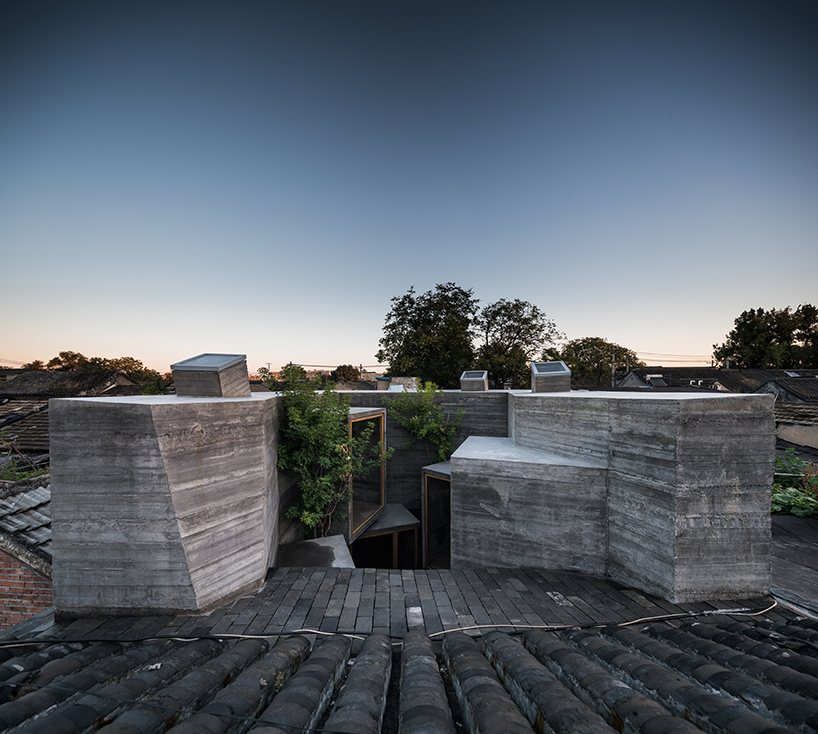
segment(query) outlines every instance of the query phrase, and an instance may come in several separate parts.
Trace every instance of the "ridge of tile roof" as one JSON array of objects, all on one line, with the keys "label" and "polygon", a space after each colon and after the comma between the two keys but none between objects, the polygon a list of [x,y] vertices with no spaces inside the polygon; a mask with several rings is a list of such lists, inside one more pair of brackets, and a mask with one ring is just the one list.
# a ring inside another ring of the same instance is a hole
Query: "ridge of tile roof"
[{"label": "ridge of tile roof", "polygon": [[818,622],[781,609],[767,617],[741,616],[736,609],[719,610],[703,619],[663,619],[636,624],[571,626],[515,632],[489,631],[479,637],[452,630],[435,641],[421,628],[396,637],[364,632],[357,636],[312,633],[235,636],[213,633],[204,615],[186,635],[156,635],[169,618],[65,624],[54,638],[39,640],[36,634],[0,648],[0,729],[21,732],[79,732],[94,728],[107,734],[134,732],[210,733],[252,729],[259,734],[290,734],[294,731],[379,732],[455,732],[463,728],[483,732],[580,731],[590,734],[624,731],[683,734],[698,731],[769,734],[818,730]]},{"label": "ridge of tile roof", "polygon": [[778,378],[774,381],[782,386],[787,390],[806,402],[813,402],[818,401],[818,378],[814,377],[786,377],[782,378]]}]

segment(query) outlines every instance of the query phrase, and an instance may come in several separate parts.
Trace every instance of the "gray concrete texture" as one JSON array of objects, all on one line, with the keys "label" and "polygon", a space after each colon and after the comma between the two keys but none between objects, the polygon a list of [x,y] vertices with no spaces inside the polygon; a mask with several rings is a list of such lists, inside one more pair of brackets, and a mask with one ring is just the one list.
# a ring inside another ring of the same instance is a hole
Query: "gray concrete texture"
[{"label": "gray concrete texture", "polygon": [[90,612],[129,613],[205,610],[262,584],[278,545],[278,489],[275,462],[281,406],[274,394],[258,394],[245,400],[164,396],[54,400],[50,402],[54,570],[53,574],[55,603],[61,614],[74,615]]},{"label": "gray concrete texture", "polygon": [[[492,450],[471,438],[452,458],[452,564],[538,566],[600,573],[674,601],[727,598],[764,593],[769,589],[770,496],[774,442],[773,401],[761,395],[636,395],[624,393],[510,394],[509,421],[513,450],[498,440]],[[558,471],[567,472],[579,462],[600,469],[604,475],[602,495],[593,480],[576,475],[574,484],[559,481]],[[539,457],[525,463],[513,456],[516,449],[531,448]],[[535,539],[560,536],[558,546]],[[494,532],[497,542],[484,542]]]},{"label": "gray concrete texture", "polygon": [[220,371],[195,371],[174,369],[173,374],[175,391],[178,396],[209,397],[240,398],[250,397],[251,393],[247,365],[245,360]]},{"label": "gray concrete texture", "polygon": [[[769,495],[774,445],[773,396],[599,393],[445,392],[437,398],[448,413],[464,412],[452,463],[452,566],[531,566],[602,574],[675,601],[765,594],[769,587]],[[261,584],[280,543],[304,538],[299,526],[282,518],[297,489],[297,477],[276,470],[277,433],[284,409],[280,395],[260,393],[246,399],[192,398],[173,396],[62,399],[51,402],[54,575],[55,603],[64,615],[205,610]],[[422,469],[436,460],[422,445],[402,448],[411,438],[386,413],[386,443],[398,449],[388,464],[386,503],[400,503],[417,516],[422,516]],[[346,392],[356,408],[380,408],[399,395],[373,391]]]},{"label": "gray concrete texture", "polygon": [[[387,407],[386,434],[386,445],[397,450],[387,465],[387,483],[386,502],[402,504],[419,518],[422,513],[422,494],[420,482],[422,468],[437,461],[437,457],[433,447],[428,448],[421,442],[414,442],[413,437],[402,429],[388,413],[388,403],[400,396],[393,393],[379,393],[375,391],[354,391],[343,394],[350,397],[352,407]],[[454,437],[455,446],[460,446],[470,435],[508,437],[508,391],[464,392],[453,390],[443,391],[435,400],[453,420],[459,410],[463,410],[462,425]],[[407,443],[413,443],[410,447],[404,448]]]}]

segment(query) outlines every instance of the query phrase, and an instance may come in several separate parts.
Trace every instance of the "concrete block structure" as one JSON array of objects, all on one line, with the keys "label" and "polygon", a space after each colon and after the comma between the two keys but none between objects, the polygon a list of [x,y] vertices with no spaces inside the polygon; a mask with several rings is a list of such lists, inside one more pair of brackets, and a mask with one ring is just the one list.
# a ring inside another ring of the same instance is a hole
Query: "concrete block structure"
[{"label": "concrete block structure", "polygon": [[676,602],[766,594],[769,588],[770,502],[774,440],[773,401],[759,395],[719,395],[603,393],[564,393],[547,395],[523,392],[509,394],[509,439],[469,438],[452,456],[452,566],[533,566],[603,574]]},{"label": "concrete block structure", "polygon": [[461,390],[466,391],[484,391],[488,390],[488,370],[468,370],[463,372],[460,378],[460,382]]},{"label": "concrete block structure", "polygon": [[535,393],[548,392],[566,392],[571,390],[571,370],[561,361],[553,362],[531,363],[531,391]]},{"label": "concrete block structure", "polygon": [[180,396],[238,398],[250,397],[251,392],[245,355],[206,353],[171,365],[176,394]]},{"label": "concrete block structure", "polygon": [[246,399],[200,398],[160,396],[61,399],[51,400],[52,518],[54,600],[59,612],[68,616],[89,613],[165,613],[206,610],[262,584],[278,547],[278,477],[276,467],[277,434],[281,415],[280,397],[272,393],[257,393]]}]

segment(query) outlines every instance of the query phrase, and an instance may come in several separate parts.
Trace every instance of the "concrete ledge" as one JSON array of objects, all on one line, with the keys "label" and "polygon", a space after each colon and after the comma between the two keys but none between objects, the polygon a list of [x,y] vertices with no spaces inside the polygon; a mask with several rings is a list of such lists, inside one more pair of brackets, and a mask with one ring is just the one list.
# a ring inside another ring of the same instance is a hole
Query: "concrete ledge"
[{"label": "concrete ledge", "polygon": [[451,567],[480,566],[532,567],[582,571],[603,575],[606,569],[607,541],[606,508],[607,472],[604,466],[584,458],[569,460],[552,453],[515,445],[509,438],[470,437],[451,457]]},{"label": "concrete ledge", "polygon": [[600,573],[675,602],[746,597],[767,594],[770,581],[770,532],[769,489],[772,478],[774,443],[773,401],[769,395],[588,393],[535,394],[517,391],[509,394],[510,439],[469,438],[452,456],[452,564],[496,566],[511,565]]}]

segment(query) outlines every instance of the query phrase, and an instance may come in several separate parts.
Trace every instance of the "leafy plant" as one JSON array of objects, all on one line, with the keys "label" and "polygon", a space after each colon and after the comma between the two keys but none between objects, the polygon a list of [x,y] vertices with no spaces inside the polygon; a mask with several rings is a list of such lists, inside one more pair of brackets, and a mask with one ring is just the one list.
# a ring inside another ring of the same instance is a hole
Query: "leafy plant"
[{"label": "leafy plant", "polygon": [[409,392],[402,393],[396,398],[384,398],[387,405],[387,413],[407,432],[415,438],[405,444],[403,448],[409,448],[419,440],[424,441],[431,460],[430,444],[436,447],[436,461],[446,461],[454,450],[453,437],[461,425],[463,412],[459,410],[452,421],[435,399],[439,391],[436,383],[419,381],[417,392],[413,393]]},{"label": "leafy plant", "polygon": [[807,461],[796,455],[794,448],[786,449],[785,457],[775,457],[775,470],[776,482],[772,485],[771,500],[771,506],[772,512],[784,512],[799,516],[809,516],[818,515],[818,467],[813,463]]},{"label": "leafy plant", "polygon": [[300,497],[287,511],[287,517],[299,520],[313,533],[313,537],[324,537],[329,532],[333,517],[349,499],[352,477],[364,475],[386,462],[393,452],[384,450],[380,441],[373,451],[370,439],[375,426],[367,426],[355,437],[350,436],[348,425],[349,400],[340,396],[330,387],[320,392],[320,380],[305,381],[289,364],[284,370],[285,387],[282,391],[286,415],[280,434],[277,466],[283,470],[295,471],[300,477]]},{"label": "leafy plant", "polygon": [[778,484],[772,484],[771,507],[773,513],[787,513],[803,517],[808,516],[818,515],[818,500],[803,490],[795,487],[784,487]]}]

